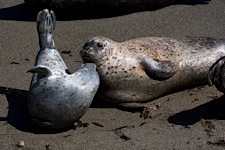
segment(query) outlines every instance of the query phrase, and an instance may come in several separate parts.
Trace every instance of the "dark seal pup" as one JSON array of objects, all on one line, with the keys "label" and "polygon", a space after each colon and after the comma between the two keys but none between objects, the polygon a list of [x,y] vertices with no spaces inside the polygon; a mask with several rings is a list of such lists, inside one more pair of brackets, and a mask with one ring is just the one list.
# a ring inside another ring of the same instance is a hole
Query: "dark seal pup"
[{"label": "dark seal pup", "polygon": [[69,15],[73,14],[71,15],[79,14],[79,16],[91,15],[95,14],[104,15],[105,13],[110,14],[108,13],[114,14],[122,12],[128,12],[128,13],[136,11],[149,10],[155,10],[155,9],[164,7],[174,3],[176,1],[174,0],[25,0],[25,3],[33,10],[39,10],[44,8],[48,8],[53,10],[56,12],[57,16],[63,14],[66,18],[65,14]]},{"label": "dark seal pup", "polygon": [[55,27],[56,19],[53,11],[49,11],[45,9],[39,13],[37,17],[37,27],[39,38],[40,50],[38,53],[35,66],[27,71],[33,73],[34,73],[32,81],[30,87],[28,97],[28,106],[31,118],[31,121],[37,125],[46,128],[56,129],[65,128],[71,126],[75,122],[79,120],[85,113],[88,109],[98,88],[100,80],[97,72],[95,64],[91,63],[83,64],[81,68],[77,72],[70,74],[65,64],[60,55],[55,48],[54,42],[52,36]]},{"label": "dark seal pup", "polygon": [[84,63],[91,62],[96,64],[98,72],[100,76],[101,84],[96,95],[106,101],[119,104],[123,106],[131,107],[141,103],[148,102],[160,97],[179,91],[198,86],[208,84],[207,76],[209,68],[216,60],[225,55],[225,39],[219,38],[190,38],[177,40],[175,39],[155,37],[145,37],[133,39],[122,42],[117,42],[105,37],[94,37],[87,41],[80,52],[82,58]]}]

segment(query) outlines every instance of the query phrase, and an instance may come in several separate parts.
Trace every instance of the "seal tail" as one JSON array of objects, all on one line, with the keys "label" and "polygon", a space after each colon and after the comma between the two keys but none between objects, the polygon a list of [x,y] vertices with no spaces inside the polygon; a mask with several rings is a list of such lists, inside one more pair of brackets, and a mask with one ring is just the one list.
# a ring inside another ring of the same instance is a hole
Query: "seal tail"
[{"label": "seal tail", "polygon": [[38,13],[37,18],[36,24],[37,26],[37,30],[39,38],[39,45],[41,49],[47,49],[45,48],[54,49],[55,47],[54,41],[52,37],[53,36],[53,32],[55,29],[56,21],[56,17],[53,11],[49,11],[48,9],[44,9]]}]

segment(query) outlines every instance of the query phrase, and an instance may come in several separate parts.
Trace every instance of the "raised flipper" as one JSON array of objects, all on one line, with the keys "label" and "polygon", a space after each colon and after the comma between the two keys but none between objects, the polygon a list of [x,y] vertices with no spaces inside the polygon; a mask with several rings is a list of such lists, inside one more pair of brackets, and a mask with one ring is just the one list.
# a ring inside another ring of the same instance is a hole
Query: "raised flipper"
[{"label": "raised flipper", "polygon": [[224,85],[225,81],[225,67],[224,69],[225,65],[224,66],[225,62],[225,57],[223,57],[221,58],[214,63],[210,68],[208,74],[208,82],[209,86],[213,86],[215,84],[216,87],[219,91],[224,92],[225,92],[225,86],[224,88],[225,84]]},{"label": "raised flipper", "polygon": [[144,58],[141,63],[142,66],[146,74],[151,78],[155,80],[165,80],[170,78],[175,75],[177,70],[175,64],[174,65],[171,61],[167,60],[159,61],[154,60],[151,58]]},{"label": "raised flipper", "polygon": [[44,77],[48,77],[52,75],[52,71],[46,66],[45,66],[40,65],[36,66],[28,70],[27,72],[33,73],[37,73],[38,74],[37,77],[39,79]]},{"label": "raised flipper", "polygon": [[39,38],[39,44],[41,49],[45,49],[47,48],[54,49],[55,47],[54,40],[53,42],[52,35],[55,28],[56,22],[56,17],[53,11],[49,11],[48,9],[44,9],[44,10],[39,12],[37,16],[37,22],[36,20],[38,34]]}]

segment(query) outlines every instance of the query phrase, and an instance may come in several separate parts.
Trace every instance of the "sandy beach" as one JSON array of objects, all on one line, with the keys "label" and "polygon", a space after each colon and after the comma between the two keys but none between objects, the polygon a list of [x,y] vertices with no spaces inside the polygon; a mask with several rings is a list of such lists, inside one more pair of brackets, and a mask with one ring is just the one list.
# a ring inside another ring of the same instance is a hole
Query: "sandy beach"
[{"label": "sandy beach", "polygon": [[[149,106],[159,106],[150,110],[149,118],[145,119],[139,117],[140,113],[133,113],[115,108],[111,105],[103,103],[101,104],[94,102],[88,111],[81,119],[85,126],[53,133],[48,133],[44,131],[37,131],[29,124],[26,102],[26,98],[32,75],[25,72],[32,67],[33,67],[36,55],[39,49],[35,20],[30,17],[30,13],[22,0],[0,0],[0,101],[0,149],[5,150],[23,149],[24,150],[43,150],[47,149],[58,150],[75,150],[88,149],[86,150],[99,149],[103,150],[110,149],[126,149],[149,150],[153,149],[168,150],[192,149],[217,150],[225,148],[225,98],[221,92],[217,91],[215,87],[204,86],[169,95],[158,99],[148,103]],[[145,11],[100,18],[61,20],[57,21],[54,37],[57,49],[61,55],[71,72],[75,71],[81,66],[82,62],[79,52],[85,41],[94,36],[101,35],[112,39],[116,41],[123,41],[135,37],[150,36],[179,38],[188,36],[193,37],[225,37],[225,0],[219,0],[205,1],[203,0],[195,0],[191,4],[186,2],[169,6],[152,11]],[[4,88],[12,88],[17,89],[15,95],[4,94]],[[19,147],[18,145],[20,141],[24,141],[24,147]],[[209,2],[204,4],[201,2]]]}]

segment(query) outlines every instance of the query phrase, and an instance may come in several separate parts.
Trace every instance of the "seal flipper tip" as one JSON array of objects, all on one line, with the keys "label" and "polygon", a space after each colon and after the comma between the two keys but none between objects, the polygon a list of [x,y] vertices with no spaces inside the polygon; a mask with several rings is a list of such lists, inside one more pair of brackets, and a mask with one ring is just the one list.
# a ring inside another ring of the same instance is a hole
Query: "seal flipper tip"
[{"label": "seal flipper tip", "polygon": [[54,41],[52,37],[53,31],[55,30],[56,22],[56,17],[53,11],[49,11],[48,9],[44,9],[38,13],[36,21],[37,30],[39,38],[39,44],[41,49],[45,49],[47,48],[54,49],[55,47]]},{"label": "seal flipper tip", "polygon": [[39,33],[52,33],[54,31],[56,23],[56,17],[54,12],[52,11],[47,10],[49,9],[44,9],[38,13],[36,21],[37,29]]}]

